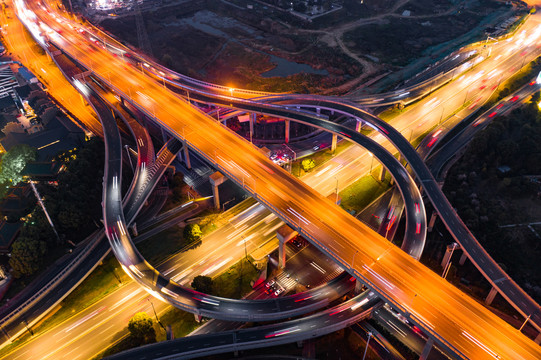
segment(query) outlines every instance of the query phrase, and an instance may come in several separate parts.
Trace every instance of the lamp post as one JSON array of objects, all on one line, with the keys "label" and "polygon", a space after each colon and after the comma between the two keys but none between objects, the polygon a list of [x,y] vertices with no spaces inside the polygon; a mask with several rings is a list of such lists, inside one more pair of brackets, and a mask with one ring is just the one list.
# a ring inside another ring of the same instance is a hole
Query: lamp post
[{"label": "lamp post", "polygon": [[335,188],[336,196],[335,203],[339,202],[338,201],[338,180],[337,176],[334,176],[334,177],[336,181],[336,190]]},{"label": "lamp post", "polygon": [[156,318],[157,323],[167,332],[166,328],[164,326],[160,321],[158,317],[154,306],[153,303],[150,298],[147,299],[150,303]]},{"label": "lamp post", "polygon": [[352,270],[353,268],[354,262],[356,254],[360,251],[358,250],[357,249],[353,256],[351,266]]},{"label": "lamp post", "polygon": [[368,348],[370,340],[370,339],[372,336],[373,335],[372,332],[368,332],[368,337],[365,349],[362,360],[365,360],[365,358]]}]

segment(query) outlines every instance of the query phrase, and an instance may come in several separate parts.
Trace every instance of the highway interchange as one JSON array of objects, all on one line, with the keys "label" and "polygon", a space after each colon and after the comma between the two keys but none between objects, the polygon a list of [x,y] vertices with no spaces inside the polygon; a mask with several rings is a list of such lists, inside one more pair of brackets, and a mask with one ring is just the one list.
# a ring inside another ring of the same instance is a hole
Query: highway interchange
[{"label": "highway interchange", "polygon": [[[384,243],[378,242],[379,238],[371,236],[372,241],[379,244],[369,251],[366,249],[362,249],[357,245],[347,242],[338,242],[336,246],[348,247],[353,250],[346,251],[337,249],[333,247],[335,238],[342,238],[341,234],[338,234],[334,231],[328,231],[331,229],[326,225],[322,224],[317,218],[308,211],[309,206],[304,205],[310,202],[292,198],[289,199],[287,205],[282,202],[275,196],[286,198],[285,189],[294,187],[306,194],[306,198],[311,200],[312,207],[316,207],[316,204],[324,200],[305,187],[299,187],[296,183],[291,181],[291,177],[284,173],[280,170],[275,168],[271,162],[263,156],[255,151],[248,145],[239,142],[239,139],[235,137],[227,136],[229,142],[243,147],[243,149],[252,155],[253,159],[258,159],[253,163],[258,163],[263,167],[263,171],[252,166],[234,156],[235,152],[234,148],[227,148],[221,147],[219,148],[206,144],[204,140],[197,136],[196,129],[192,129],[190,125],[179,125],[180,121],[176,121],[169,123],[166,124],[175,128],[181,140],[188,140],[193,148],[200,149],[206,149],[205,154],[209,154],[208,158],[213,162],[217,162],[217,166],[237,180],[238,184],[243,184],[247,188],[258,193],[256,196],[262,201],[272,199],[272,205],[279,204],[285,211],[277,211],[282,218],[290,223],[291,225],[301,227],[300,223],[302,219],[306,220],[309,224],[305,224],[301,230],[307,235],[324,250],[330,247],[334,249],[328,252],[344,253],[343,258],[345,262],[337,257],[334,258],[343,264],[341,265],[347,268],[351,260],[351,268],[358,264],[369,264],[373,261],[378,260],[378,263],[373,264],[372,267],[366,267],[367,265],[359,269],[352,269],[355,273],[357,275],[361,276],[364,280],[370,282],[375,289],[380,289],[379,293],[384,293],[385,290],[381,291],[381,289],[387,287],[390,282],[393,284],[403,292],[406,299],[409,298],[409,301],[400,300],[401,303],[410,303],[414,300],[418,303],[425,301],[425,304],[428,305],[426,300],[428,300],[432,294],[421,286],[417,289],[425,291],[417,291],[414,296],[415,298],[413,300],[411,290],[405,288],[397,283],[406,282],[404,279],[396,281],[389,279],[393,279],[393,274],[385,275],[392,266],[385,260],[392,257],[404,261],[405,266],[411,266],[421,273],[425,270],[422,268],[417,269],[417,265],[410,265],[413,264],[419,264],[408,260],[403,260],[409,258],[404,256],[398,255],[402,252],[394,250],[394,248],[383,245]],[[157,107],[153,105],[154,101],[149,100],[147,95],[143,96],[139,95],[143,104],[139,104],[143,110],[146,110],[149,115],[152,116],[156,115],[156,118],[162,119],[162,118],[166,119],[171,116],[164,110],[165,106]],[[355,235],[359,234],[358,229],[354,229],[343,221],[342,215],[339,216],[333,211],[328,210],[334,210],[333,206],[329,209],[319,208],[321,212],[326,214],[325,219],[331,218],[335,219],[336,223],[344,224],[344,227],[340,226],[341,229],[348,229],[348,234],[354,235],[353,238],[359,239],[364,235]],[[226,136],[220,128],[220,125],[216,126],[214,122],[205,122],[206,118],[202,117],[200,113],[195,113],[185,106],[181,106],[179,111],[191,118],[201,122],[207,125],[209,129],[216,129],[216,132]],[[436,321],[442,321],[441,316],[434,316],[434,314],[431,316],[424,313],[427,317],[417,313],[414,309],[409,309],[413,311],[410,314],[415,318],[417,314],[417,321],[425,324],[419,324],[425,326],[429,324],[434,326]],[[270,180],[268,170],[264,169],[272,169],[274,175],[282,180],[279,183],[283,182],[289,184],[288,186],[276,186],[277,188],[272,192],[267,192],[262,187],[257,185],[259,182],[267,183],[269,187],[275,185],[282,185],[280,184],[274,184],[271,178]],[[174,108],[184,104],[172,99],[169,94],[163,94],[163,99],[169,101],[169,107]],[[290,208],[298,213],[302,207],[303,208],[308,209],[295,218],[287,215],[287,208]],[[151,83],[144,87],[150,91],[154,95],[163,92],[162,88],[154,86],[152,89]],[[130,93],[132,88],[128,87],[126,88],[118,78],[118,84],[113,80],[112,82],[116,87],[122,89],[123,85],[125,89],[125,93]],[[121,71],[131,72],[134,78],[141,77],[140,73],[128,67]],[[474,356],[476,349],[468,349],[472,347],[466,343],[463,350],[459,351],[473,351],[473,353],[467,353],[467,356]],[[447,290],[443,293],[454,294],[452,290],[447,289],[445,284],[441,284],[442,288]],[[485,348],[480,350],[485,352],[478,352],[479,356],[486,355],[487,352]],[[233,165],[233,161],[236,164],[242,164],[242,171]],[[476,309],[481,316],[486,316],[486,311],[483,315],[483,309]],[[112,73],[106,76],[111,81],[116,76]],[[83,63],[85,63],[83,54],[78,54],[77,58],[82,60]],[[363,229],[365,236],[372,235],[369,230]],[[440,326],[440,323],[437,323],[438,330],[442,330],[443,332],[445,326]],[[324,237],[328,238],[324,245],[321,241]],[[515,335],[514,339],[520,343],[521,342]],[[356,257],[352,259],[350,254],[355,254]],[[373,273],[376,267],[378,269],[377,274]],[[384,271],[382,265],[384,262],[386,266]],[[438,284],[438,280],[434,279],[434,284]],[[458,337],[459,342],[464,343],[460,337]],[[465,319],[460,319],[459,322],[464,321],[468,323]],[[418,309],[419,304],[415,304],[415,308]],[[487,338],[488,343],[495,340],[491,340]],[[504,354],[506,350],[504,348],[501,353]],[[380,277],[385,277],[384,282]],[[437,320],[431,320],[432,316]],[[527,342],[524,347],[528,348]],[[257,180],[252,180],[256,177],[257,175]],[[319,232],[315,230],[319,227]],[[400,271],[399,269],[391,271]],[[468,337],[463,334],[462,332],[463,337]],[[496,345],[494,349],[499,348]],[[532,351],[538,351],[533,348]],[[326,207],[329,206],[327,201]],[[442,113],[441,117],[443,117],[443,109]],[[201,156],[205,156],[203,152]],[[268,206],[272,206],[269,202]],[[319,223],[317,227],[314,225]],[[361,228],[360,224],[356,224]],[[421,293],[423,298],[421,301]],[[401,308],[397,303],[397,307]],[[428,314],[432,314],[429,310]],[[492,325],[498,322],[494,323],[490,322]],[[214,151],[214,156],[211,155]],[[353,259],[356,262],[353,264]],[[466,92],[466,99],[468,94]],[[457,340],[456,335],[455,336],[455,340]],[[126,97],[130,97],[128,94]],[[470,343],[472,342],[470,337]],[[525,358],[528,358],[526,354]],[[105,54],[100,54],[101,56]],[[325,235],[322,234],[323,231]],[[455,298],[455,300],[460,300]]]}]

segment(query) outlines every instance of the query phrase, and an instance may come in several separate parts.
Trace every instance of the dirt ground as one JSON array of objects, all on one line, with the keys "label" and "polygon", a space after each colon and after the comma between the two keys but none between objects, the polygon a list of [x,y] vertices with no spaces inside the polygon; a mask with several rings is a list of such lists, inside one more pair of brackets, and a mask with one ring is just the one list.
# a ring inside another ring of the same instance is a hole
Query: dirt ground
[{"label": "dirt ground", "polygon": [[[261,3],[244,0],[232,0],[225,2],[217,0],[189,1],[144,13],[144,19],[154,56],[157,60],[179,72],[201,79],[231,86],[259,90],[342,94],[364,82],[402,66],[420,56],[427,47],[434,46],[470,30],[482,19],[483,15],[462,14],[458,17],[456,2],[448,0],[397,0],[375,1],[343,0],[343,9],[309,23],[304,22],[288,13]],[[119,17],[101,18],[101,26],[131,44],[138,45],[134,16],[124,15]],[[277,66],[277,58],[287,66],[296,69],[296,63],[311,66],[288,75],[268,78],[263,74]],[[412,11],[411,17],[406,18],[402,15],[404,10]],[[253,5],[253,9],[248,9],[246,5]],[[495,0],[482,0],[491,3]]]}]

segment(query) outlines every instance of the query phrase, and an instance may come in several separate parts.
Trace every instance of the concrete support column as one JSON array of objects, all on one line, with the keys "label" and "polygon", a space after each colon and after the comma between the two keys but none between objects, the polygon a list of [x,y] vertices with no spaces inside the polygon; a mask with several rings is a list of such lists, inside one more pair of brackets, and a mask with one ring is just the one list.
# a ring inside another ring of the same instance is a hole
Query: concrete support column
[{"label": "concrete support column", "polygon": [[226,179],[224,175],[219,172],[214,172],[209,178],[210,182],[213,187],[213,189],[214,205],[216,209],[220,209],[220,204],[219,191],[218,186],[223,183]]},{"label": "concrete support column", "polygon": [[137,227],[135,222],[134,222],[130,225],[129,229],[130,228],[134,237],[138,236],[138,234]]},{"label": "concrete support column", "polygon": [[290,135],[290,120],[285,119],[285,143],[289,143]]},{"label": "concrete support column", "polygon": [[277,229],[276,235],[279,241],[279,267],[284,269],[286,261],[286,257],[285,244],[297,235],[298,235],[298,232],[294,230],[286,224]]},{"label": "concrete support column", "polygon": [[191,169],[191,164],[189,154],[188,147],[185,142],[183,147],[184,149],[184,161],[187,168],[187,169]]},{"label": "concrete support column", "polygon": [[321,111],[322,110],[318,107],[317,109],[316,107],[316,114],[319,115],[320,115]]},{"label": "concrete support column", "polygon": [[331,152],[334,154],[336,150],[337,142],[337,135],[335,134],[332,135]]},{"label": "concrete support column", "polygon": [[198,323],[200,323],[202,320],[202,316],[197,314],[194,314],[195,321]]},{"label": "concrete support column", "polygon": [[429,221],[429,224],[427,230],[429,232],[431,232],[434,226],[435,222],[437,218],[437,212],[435,211],[434,210]]},{"label": "concrete support column", "polygon": [[464,252],[461,256],[459,262],[459,263],[461,266],[464,265],[464,264],[467,259],[467,254]]},{"label": "concrete support column", "polygon": [[166,132],[163,127],[160,127],[162,138],[163,143],[166,143],[168,141],[168,137]]},{"label": "concrete support column", "polygon": [[337,192],[335,190],[333,193],[326,197],[329,199],[335,203],[335,204],[340,205],[341,203],[341,198]]},{"label": "concrete support column", "polygon": [[497,289],[494,287],[492,287],[488,295],[485,300],[485,304],[490,305],[492,305],[491,304],[498,293]]},{"label": "concrete support column", "polygon": [[378,179],[379,177],[379,181],[383,181],[385,180],[386,172],[387,171],[385,167],[385,165],[384,167],[382,163],[381,165],[380,172]]},{"label": "concrete support column", "polygon": [[250,116],[249,122],[250,128],[250,141],[252,141],[254,130],[255,125],[257,120],[257,116],[255,113],[251,113]]},{"label": "concrete support column", "polygon": [[358,119],[356,119],[356,129],[355,127],[356,132],[361,132],[362,128],[362,120]]},{"label": "concrete support column", "polygon": [[539,345],[541,344],[541,331],[535,339],[534,342]]},{"label": "concrete support column", "polygon": [[358,280],[356,280],[354,291],[354,292],[356,295],[361,293],[362,291],[363,283],[362,283]]},{"label": "concrete support column", "polygon": [[433,340],[432,338],[429,338],[424,347],[421,355],[419,359],[420,360],[426,360],[433,346],[434,341]]}]

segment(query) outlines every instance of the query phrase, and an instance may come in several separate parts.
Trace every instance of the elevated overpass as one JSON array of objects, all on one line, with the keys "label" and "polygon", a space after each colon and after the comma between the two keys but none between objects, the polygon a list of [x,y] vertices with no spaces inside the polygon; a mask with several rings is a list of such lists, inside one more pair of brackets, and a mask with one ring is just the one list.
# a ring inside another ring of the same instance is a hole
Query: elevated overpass
[{"label": "elevated overpass", "polygon": [[[375,290],[416,323],[420,325],[451,351],[461,357],[480,358],[488,357],[539,358],[539,347],[479,305],[397,249],[390,247],[380,238],[361,226],[352,226],[352,221],[311,190],[299,184],[280,170],[269,173],[268,168],[273,165],[257,151],[207,118],[153,84],[145,83],[145,91],[159,97],[160,109],[153,105],[156,101],[140,95],[136,101],[145,112],[219,168],[279,214],[285,221],[298,226],[304,235]],[[139,74],[128,68],[123,70],[115,69],[113,85],[127,98],[131,98],[131,88],[127,83],[131,79],[143,80]],[[95,66],[92,70],[99,73],[98,66],[90,60],[88,54],[77,52],[76,58],[83,63],[90,61],[90,67]],[[116,76],[118,70],[129,76],[124,81]],[[201,127],[206,129],[205,139],[196,131]],[[103,60],[104,54],[95,53],[91,58]],[[370,239],[369,243],[361,247],[360,239]],[[190,126],[190,122],[197,122],[198,128]],[[179,120],[174,114],[182,114],[184,118]],[[399,148],[403,154],[409,149]],[[290,195],[293,188],[297,196]]]}]

